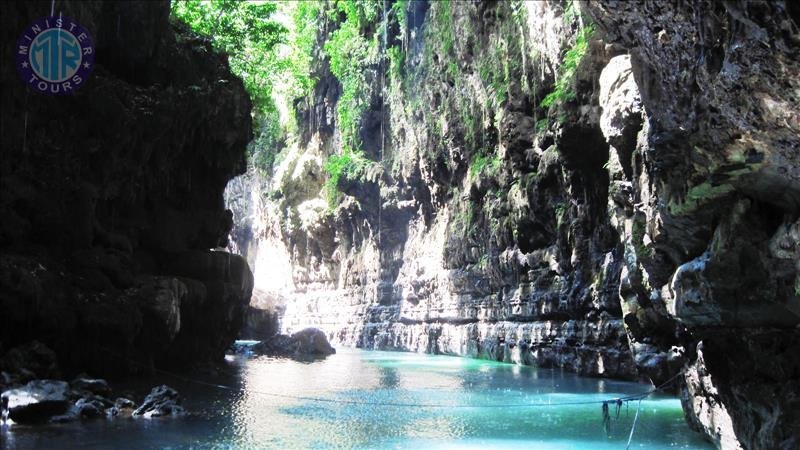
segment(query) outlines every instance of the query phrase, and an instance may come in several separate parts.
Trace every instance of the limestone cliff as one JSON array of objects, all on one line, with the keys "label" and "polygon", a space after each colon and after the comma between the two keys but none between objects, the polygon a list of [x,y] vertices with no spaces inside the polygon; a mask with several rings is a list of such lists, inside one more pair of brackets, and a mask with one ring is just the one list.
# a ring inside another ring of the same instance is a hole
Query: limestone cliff
[{"label": "limestone cliff", "polygon": [[173,28],[169,22],[169,2],[55,2],[56,12],[75,19],[92,34],[96,45],[96,66],[90,79],[74,95],[46,97],[27,90],[13,67],[14,46],[20,34],[33,20],[50,14],[51,1],[24,1],[0,3],[0,36],[4,61],[0,66],[0,275],[0,346],[4,351],[36,338],[54,349],[66,374],[76,371],[116,375],[149,370],[153,366],[185,366],[221,358],[237,334],[252,286],[252,276],[243,258],[213,249],[226,246],[232,214],[224,208],[223,191],[229,178],[245,171],[245,146],[251,137],[250,102],[240,80],[231,74],[224,56],[214,53],[208,42]]},{"label": "limestone cliff", "polygon": [[[237,220],[233,240],[255,266],[257,291],[263,304],[279,310],[285,330],[318,325],[335,341],[359,347],[434,352],[564,368],[586,375],[649,379],[658,384],[682,372],[684,405],[690,421],[722,447],[773,448],[799,445],[797,327],[800,322],[798,263],[798,188],[798,9],[790,2],[686,2],[417,2],[402,3],[402,21],[385,13],[361,32],[382,40],[380,60],[364,69],[372,101],[360,120],[359,134],[367,164],[337,182],[341,194],[332,208],[327,203],[325,160],[342,149],[335,109],[342,90],[321,52],[316,59],[318,82],[312,97],[298,107],[300,137],[280,154],[277,169],[265,179],[253,174],[239,183]],[[320,26],[319,45],[337,25],[337,17],[328,15]],[[395,45],[403,50],[401,63],[387,55]],[[264,193],[244,200],[241,191]]]}]

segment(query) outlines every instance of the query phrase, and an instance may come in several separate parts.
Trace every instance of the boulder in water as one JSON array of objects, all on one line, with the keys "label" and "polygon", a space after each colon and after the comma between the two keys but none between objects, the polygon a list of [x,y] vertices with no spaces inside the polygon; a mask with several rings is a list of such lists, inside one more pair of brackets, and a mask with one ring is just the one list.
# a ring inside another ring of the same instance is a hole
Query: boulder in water
[{"label": "boulder in water", "polygon": [[79,417],[84,418],[96,418],[103,417],[105,414],[106,405],[104,399],[98,398],[80,398],[73,406]]},{"label": "boulder in water", "polygon": [[336,353],[335,349],[330,344],[324,332],[316,328],[307,328],[291,335],[286,335],[280,334],[273,337],[253,346],[253,351],[257,354],[287,357],[303,359],[307,358],[324,357]]},{"label": "boulder in water", "polygon": [[81,419],[91,419],[103,417],[106,409],[111,403],[109,400],[98,396],[89,396],[91,397],[80,398],[70,407],[66,413],[51,417],[50,420],[51,423],[66,423],[75,421]]},{"label": "boulder in water", "polygon": [[152,389],[144,401],[133,413],[134,417],[142,417],[146,418],[181,415],[185,414],[185,410],[180,404],[182,400],[177,391],[165,385],[161,385]]},{"label": "boulder in water", "polygon": [[135,403],[133,401],[126,398],[117,398],[112,407],[108,408],[105,412],[108,417],[128,417],[132,416],[135,407]]},{"label": "boulder in water", "polygon": [[43,422],[53,416],[64,413],[69,406],[68,394],[69,386],[66,382],[54,380],[33,380],[22,387],[3,392],[1,396],[8,399],[9,418],[18,423],[32,423]]}]

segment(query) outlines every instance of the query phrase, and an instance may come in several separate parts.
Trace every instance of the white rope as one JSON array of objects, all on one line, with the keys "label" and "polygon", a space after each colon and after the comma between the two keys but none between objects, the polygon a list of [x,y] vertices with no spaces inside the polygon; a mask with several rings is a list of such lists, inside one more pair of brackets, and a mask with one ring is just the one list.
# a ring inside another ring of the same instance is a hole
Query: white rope
[{"label": "white rope", "polygon": [[640,410],[642,398],[640,398],[638,404],[636,412],[632,426],[626,446],[626,450],[628,450],[632,441],[632,439],[638,418]]}]

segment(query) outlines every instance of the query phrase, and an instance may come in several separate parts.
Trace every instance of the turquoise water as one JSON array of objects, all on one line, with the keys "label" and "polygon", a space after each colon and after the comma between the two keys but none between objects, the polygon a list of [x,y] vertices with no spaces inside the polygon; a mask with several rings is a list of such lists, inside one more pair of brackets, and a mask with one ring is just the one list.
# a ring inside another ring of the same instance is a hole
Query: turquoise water
[{"label": "turquoise water", "polygon": [[[195,374],[197,379],[229,386],[234,389],[220,389],[176,379],[147,380],[126,388],[139,391],[156,383],[168,383],[186,396],[185,406],[195,413],[185,418],[161,420],[104,420],[74,424],[35,427],[12,427],[4,436],[8,448],[282,448],[443,448],[624,449],[636,410],[636,402],[622,408],[617,420],[614,406],[609,434],[604,430],[600,404],[547,406],[541,404],[603,400],[648,391],[649,385],[577,377],[565,372],[453,357],[340,349],[339,353],[325,360],[309,363],[263,358],[229,357],[226,373],[213,376]],[[655,396],[643,401],[631,448],[643,449],[712,448],[686,426],[678,399],[667,396]],[[274,396],[269,394],[322,398],[328,402]],[[449,405],[445,408],[404,406],[408,404]],[[516,406],[524,404],[540,404],[536,407]]]}]

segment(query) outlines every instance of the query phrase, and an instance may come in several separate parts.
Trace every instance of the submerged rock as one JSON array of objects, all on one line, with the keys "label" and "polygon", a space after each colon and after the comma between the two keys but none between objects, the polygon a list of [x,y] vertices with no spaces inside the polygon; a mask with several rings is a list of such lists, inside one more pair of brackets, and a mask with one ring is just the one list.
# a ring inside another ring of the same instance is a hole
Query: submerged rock
[{"label": "submerged rock", "polygon": [[169,416],[177,416],[185,414],[185,409],[180,405],[182,399],[177,391],[165,385],[161,385],[152,389],[141,405],[131,414],[135,417],[140,416],[146,418]]},{"label": "submerged rock", "polygon": [[252,349],[255,354],[288,357],[302,359],[306,358],[323,357],[336,353],[336,350],[332,347],[323,331],[315,328],[307,328],[291,335],[286,335],[280,334],[253,346]]},{"label": "submerged rock", "polygon": [[64,413],[69,405],[68,395],[69,386],[65,381],[49,380],[34,380],[22,387],[3,392],[1,397],[8,398],[9,418],[18,423],[41,423],[53,416]]}]

